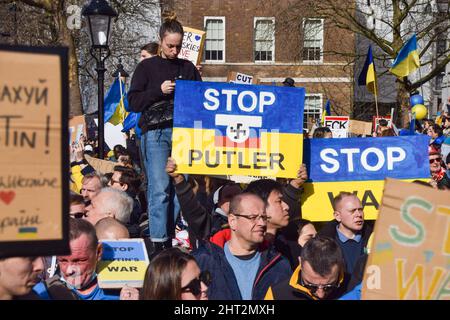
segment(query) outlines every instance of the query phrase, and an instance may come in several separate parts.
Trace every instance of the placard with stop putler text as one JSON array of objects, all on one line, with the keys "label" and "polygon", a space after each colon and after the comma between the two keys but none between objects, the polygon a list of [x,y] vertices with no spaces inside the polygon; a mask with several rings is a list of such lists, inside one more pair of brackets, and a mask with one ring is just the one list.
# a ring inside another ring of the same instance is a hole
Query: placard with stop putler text
[{"label": "placard with stop putler text", "polygon": [[430,173],[428,155],[429,136],[415,136],[372,138],[315,139],[305,140],[304,159],[310,179],[305,183],[302,195],[302,216],[307,219],[318,221],[333,220],[332,199],[342,191],[353,192],[359,197],[363,205],[366,219],[376,219],[383,190],[385,178],[394,178],[403,180],[430,179]]},{"label": "placard with stop putler text", "polygon": [[294,178],[302,162],[303,128],[303,113],[305,93],[304,88],[292,88],[284,87],[189,81],[176,81],[172,155],[177,164],[179,172],[197,174],[268,176]]}]

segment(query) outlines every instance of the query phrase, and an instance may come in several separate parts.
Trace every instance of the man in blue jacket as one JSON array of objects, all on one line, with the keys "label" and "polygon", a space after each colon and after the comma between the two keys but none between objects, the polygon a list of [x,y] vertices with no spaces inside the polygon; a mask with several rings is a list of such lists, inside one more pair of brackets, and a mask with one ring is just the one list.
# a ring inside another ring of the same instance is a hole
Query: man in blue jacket
[{"label": "man in blue jacket", "polygon": [[279,254],[271,249],[264,251],[259,250],[263,242],[267,226],[267,217],[263,200],[255,194],[243,193],[231,199],[228,220],[231,231],[231,238],[222,248],[210,242],[205,241],[201,242],[197,250],[192,252],[202,271],[208,270],[212,276],[212,281],[208,291],[209,298],[213,300],[262,300],[268,288],[274,284],[290,277],[291,269],[288,261]]}]

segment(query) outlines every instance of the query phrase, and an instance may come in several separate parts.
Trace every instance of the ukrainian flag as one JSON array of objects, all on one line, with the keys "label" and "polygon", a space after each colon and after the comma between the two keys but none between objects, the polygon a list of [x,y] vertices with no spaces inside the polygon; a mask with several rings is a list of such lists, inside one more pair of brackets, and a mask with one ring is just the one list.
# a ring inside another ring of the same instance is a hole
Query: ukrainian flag
[{"label": "ukrainian flag", "polygon": [[420,67],[420,62],[419,55],[417,49],[417,41],[415,33],[406,43],[400,50],[389,71],[394,74],[398,77],[405,77],[412,73],[415,70]]},{"label": "ukrainian flag", "polygon": [[328,99],[325,106],[325,110],[322,111],[321,124],[323,125],[325,120],[325,116],[331,116],[331,104],[329,100]]},{"label": "ukrainian flag", "polygon": [[373,56],[371,46],[369,46],[369,47],[365,63],[363,68],[359,76],[358,81],[358,85],[364,85],[366,86],[368,91],[377,96],[377,81],[376,76],[375,65],[373,60]]},{"label": "ukrainian flag", "polygon": [[124,83],[120,79],[120,77],[117,77],[110,88],[105,98],[104,103],[104,121],[112,123],[113,125],[117,125],[123,123],[128,114],[127,110],[128,106],[127,96]]}]

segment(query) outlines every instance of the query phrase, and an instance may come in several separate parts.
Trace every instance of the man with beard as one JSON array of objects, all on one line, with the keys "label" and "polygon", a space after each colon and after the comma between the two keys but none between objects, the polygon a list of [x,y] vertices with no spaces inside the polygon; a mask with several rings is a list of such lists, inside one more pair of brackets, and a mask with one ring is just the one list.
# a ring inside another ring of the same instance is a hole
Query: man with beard
[{"label": "man with beard", "polygon": [[333,205],[335,220],[329,222],[319,231],[318,235],[330,237],[335,240],[340,247],[343,253],[346,269],[346,280],[349,279],[360,256],[364,254],[368,243],[369,238],[372,232],[372,227],[365,223],[364,218],[364,213],[362,205],[358,197],[352,193],[346,192],[342,192],[334,198]]}]

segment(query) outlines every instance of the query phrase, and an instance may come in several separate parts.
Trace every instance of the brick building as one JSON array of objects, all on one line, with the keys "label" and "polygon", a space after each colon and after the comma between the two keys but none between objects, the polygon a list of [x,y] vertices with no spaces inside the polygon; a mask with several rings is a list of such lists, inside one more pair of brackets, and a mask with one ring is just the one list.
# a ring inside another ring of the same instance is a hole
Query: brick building
[{"label": "brick building", "polygon": [[346,115],[351,113],[353,102],[353,66],[341,55],[333,55],[332,51],[341,51],[345,48],[354,53],[354,37],[352,33],[343,31],[334,26],[325,18],[315,16],[312,10],[308,10],[309,0],[297,1],[295,6],[289,7],[288,1],[282,0],[275,1],[269,0],[264,1],[254,0],[245,1],[233,0],[171,0],[162,2],[162,9],[173,9],[184,26],[205,30],[207,32],[203,62],[203,81],[226,81],[228,72],[235,71],[251,75],[259,79],[261,84],[280,85],[286,77],[294,78],[296,86],[305,87],[307,95],[305,106],[305,126],[311,126],[311,119],[320,117],[327,98],[332,102],[332,114]]}]

